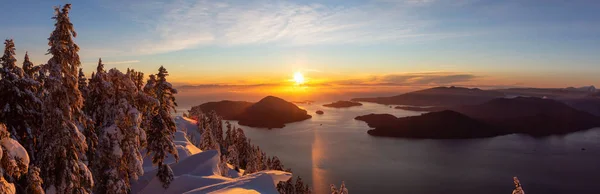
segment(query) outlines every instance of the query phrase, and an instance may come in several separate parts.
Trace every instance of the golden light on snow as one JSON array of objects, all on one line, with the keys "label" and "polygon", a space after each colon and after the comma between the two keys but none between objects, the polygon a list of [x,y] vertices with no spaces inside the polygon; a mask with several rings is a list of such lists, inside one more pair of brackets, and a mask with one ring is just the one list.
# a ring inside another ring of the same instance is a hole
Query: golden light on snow
[{"label": "golden light on snow", "polygon": [[295,72],[293,78],[294,82],[299,85],[303,84],[305,81],[305,79],[302,73],[300,72]]}]

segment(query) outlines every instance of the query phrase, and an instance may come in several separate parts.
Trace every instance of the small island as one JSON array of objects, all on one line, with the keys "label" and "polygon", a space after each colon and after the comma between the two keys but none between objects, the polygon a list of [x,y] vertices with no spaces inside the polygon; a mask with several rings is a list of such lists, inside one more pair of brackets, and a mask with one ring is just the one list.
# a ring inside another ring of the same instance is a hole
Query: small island
[{"label": "small island", "polygon": [[321,110],[317,110],[316,113],[317,114],[321,115],[325,113]]},{"label": "small island", "polygon": [[283,128],[288,123],[309,119],[313,116],[307,114],[307,111],[300,108],[294,104],[277,97],[272,96],[268,96],[255,103],[239,101],[230,101],[208,102],[192,108],[192,110],[199,109],[201,112],[206,113],[213,111],[227,120],[235,120],[239,121],[238,124],[251,127],[264,128]]},{"label": "small island", "polygon": [[362,104],[357,102],[347,101],[338,101],[328,104],[327,104],[322,105],[326,107],[339,108],[344,108],[356,106],[362,106]]}]

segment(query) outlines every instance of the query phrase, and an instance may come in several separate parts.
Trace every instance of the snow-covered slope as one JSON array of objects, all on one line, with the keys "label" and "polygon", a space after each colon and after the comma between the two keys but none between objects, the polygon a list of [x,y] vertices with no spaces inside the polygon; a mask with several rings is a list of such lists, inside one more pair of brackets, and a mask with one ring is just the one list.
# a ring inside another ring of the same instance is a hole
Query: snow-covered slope
[{"label": "snow-covered slope", "polygon": [[201,193],[277,193],[276,184],[280,181],[285,181],[292,177],[291,173],[279,171],[264,171],[244,176],[240,173],[230,168],[229,177],[235,177],[231,178],[221,176],[218,165],[220,160],[217,150],[212,150],[202,151],[191,143],[186,136],[190,136],[196,140],[200,140],[200,135],[197,130],[196,121],[182,117],[175,117],[178,131],[175,135],[175,141],[179,156],[179,160],[176,164],[174,157],[170,156],[166,161],[171,167],[175,176],[168,189],[164,189],[156,174],[156,167],[153,166],[149,157],[144,158],[144,167],[145,173],[140,179],[132,184],[132,193],[157,194]]}]

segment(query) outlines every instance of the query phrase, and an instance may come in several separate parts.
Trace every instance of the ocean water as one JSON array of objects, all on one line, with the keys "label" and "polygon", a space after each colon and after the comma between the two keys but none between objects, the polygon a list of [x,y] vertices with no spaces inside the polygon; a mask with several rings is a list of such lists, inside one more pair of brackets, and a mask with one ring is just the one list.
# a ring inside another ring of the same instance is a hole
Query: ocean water
[{"label": "ocean water", "polygon": [[[329,193],[329,183],[339,185],[343,180],[351,193],[420,193],[427,194],[450,193],[493,193],[504,194],[511,193],[514,188],[512,177],[517,175],[527,193],[600,193],[600,128],[593,129],[564,136],[552,136],[538,139],[523,135],[509,135],[491,138],[466,140],[441,140],[374,137],[367,134],[368,127],[365,122],[354,120],[354,117],[371,113],[388,113],[400,117],[419,115],[423,112],[400,110],[377,104],[367,103],[360,107],[342,108],[328,108],[316,103],[311,105],[298,105],[313,115],[312,119],[289,124],[284,128],[271,130],[241,126],[251,140],[269,155],[278,156],[286,167],[292,168],[295,176],[301,176],[303,180],[311,185],[316,193]],[[315,110],[324,110],[324,115],[315,114]]]}]

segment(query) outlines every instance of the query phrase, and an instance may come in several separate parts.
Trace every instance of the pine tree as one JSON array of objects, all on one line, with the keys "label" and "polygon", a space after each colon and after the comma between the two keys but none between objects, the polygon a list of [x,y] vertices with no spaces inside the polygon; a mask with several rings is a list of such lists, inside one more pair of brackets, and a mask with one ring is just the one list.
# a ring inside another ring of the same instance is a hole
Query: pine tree
[{"label": "pine tree", "polygon": [[37,162],[38,166],[43,165],[40,174],[44,182],[45,189],[55,191],[59,193],[79,193],[83,194],[90,193],[93,186],[93,180],[91,174],[86,165],[81,159],[84,155],[87,149],[86,139],[77,126],[83,117],[81,109],[83,105],[83,99],[78,88],[77,70],[81,64],[77,53],[80,48],[72,41],[76,34],[69,19],[70,3],[61,8],[55,6],[55,29],[51,34],[48,45],[50,46],[48,53],[52,55],[47,64],[49,75],[44,84],[47,93],[44,97],[43,114],[43,128],[40,137],[40,143]]},{"label": "pine tree", "polygon": [[128,71],[131,76],[131,78],[138,90],[141,91],[143,89],[144,83],[144,73],[142,72],[134,71],[136,70],[132,69]]},{"label": "pine tree", "polygon": [[157,175],[163,184],[163,187],[168,188],[169,185],[173,178],[173,173],[169,166],[163,162],[169,153],[178,160],[177,150],[173,141],[174,135],[176,131],[176,126],[174,120],[171,118],[170,111],[175,111],[175,107],[176,105],[174,96],[177,92],[166,79],[168,73],[165,68],[160,66],[156,81],[154,84],[152,75],[145,88],[148,94],[153,94],[158,102],[156,109],[152,118],[152,122],[147,130],[148,139],[147,154],[152,155],[152,160],[154,165],[158,165],[159,169]]},{"label": "pine tree", "polygon": [[296,182],[294,187],[297,194],[300,194],[311,193],[310,188],[305,184],[304,183],[301,177],[298,176],[296,179]]},{"label": "pine tree", "polygon": [[129,74],[124,74],[116,69],[111,69],[108,74],[108,77],[113,90],[104,92],[114,94],[109,102],[111,108],[107,118],[106,125],[99,129],[99,142],[97,156],[100,157],[94,167],[98,173],[97,178],[96,193],[125,193],[129,191],[131,185],[130,180],[137,180],[139,176],[143,175],[141,148],[145,145],[146,137],[144,130],[140,128],[141,120],[141,115],[137,109],[133,106],[137,93],[137,89]]},{"label": "pine tree", "polygon": [[271,160],[271,163],[269,169],[272,170],[282,170],[283,172],[284,168],[281,162],[278,157],[274,156]]},{"label": "pine tree", "polygon": [[235,167],[238,167],[239,169],[239,161],[238,157],[239,157],[238,151],[235,145],[232,145],[228,147],[227,154],[227,162]]},{"label": "pine tree", "polygon": [[340,186],[339,193],[342,194],[348,194],[348,190],[345,185],[345,183],[343,180],[342,183]]},{"label": "pine tree", "polygon": [[94,125],[96,130],[101,127],[106,125],[109,120],[111,109],[109,101],[112,97],[113,93],[107,91],[113,91],[112,86],[109,80],[107,73],[104,69],[104,65],[101,59],[99,59],[97,68],[97,72],[94,73],[89,82],[87,91],[87,95],[84,108],[86,114],[94,121]]},{"label": "pine tree", "polygon": [[344,181],[342,181],[342,184],[341,184],[339,189],[338,190],[334,184],[330,184],[331,193],[334,194],[348,194],[348,190],[345,185]]},{"label": "pine tree", "polygon": [[24,59],[23,65],[22,67],[26,77],[28,78],[35,79],[36,75],[39,71],[41,67],[39,66],[35,66],[30,60],[28,54],[28,52],[26,52]]},{"label": "pine tree", "polygon": [[43,181],[40,177],[40,170],[39,168],[34,166],[30,166],[29,169],[27,176],[27,185],[26,190],[28,194],[45,194],[44,190],[42,186]]},{"label": "pine tree", "polygon": [[330,188],[331,194],[340,194],[338,189],[337,188],[334,184],[330,184]]},{"label": "pine tree", "polygon": [[87,78],[86,78],[82,68],[79,68],[78,81],[78,87],[81,92],[83,98],[86,99],[88,94],[88,89]]},{"label": "pine tree", "polygon": [[[23,147],[16,141],[10,138],[10,134],[4,124],[0,123],[0,193],[15,193],[15,185],[8,182],[14,182],[28,171],[29,159],[28,155],[18,155],[20,152],[25,152]],[[14,153],[18,153],[15,155],[11,155]],[[4,179],[7,178],[8,180]]]},{"label": "pine tree", "polygon": [[519,180],[517,177],[513,177],[513,181],[515,186],[515,188],[512,193],[513,194],[525,194],[525,193]]},{"label": "pine tree", "polygon": [[208,128],[212,130],[211,132],[215,141],[220,145],[224,145],[223,140],[223,136],[222,119],[214,110],[209,113],[207,118],[208,120]]},{"label": "pine tree", "polygon": [[44,86],[47,79],[47,75],[48,71],[47,64],[43,64],[38,66],[38,71],[34,78],[33,79],[38,82],[40,87],[39,88],[36,93],[39,99],[44,99],[47,93],[47,90],[42,86]]},{"label": "pine tree", "polygon": [[201,135],[200,149],[205,150],[219,150],[219,146],[213,134],[213,130],[209,127],[204,129],[202,134]]},{"label": "pine tree", "polygon": [[97,72],[93,73],[89,81],[87,89],[87,94],[83,109],[85,113],[93,122],[86,127],[84,133],[86,140],[86,145],[88,146],[88,150],[86,154],[86,158],[88,162],[88,166],[94,177],[94,180],[99,180],[101,161],[98,161],[99,153],[98,148],[99,142],[98,137],[101,128],[108,126],[114,109],[114,104],[110,101],[113,97],[113,86],[110,82],[107,73],[104,69],[104,66],[101,59],[98,60]]},{"label": "pine tree", "polygon": [[227,177],[231,177],[229,175],[230,168],[228,167],[227,160],[226,156],[219,153],[220,158],[219,163],[219,167],[218,165],[220,172],[221,176]]},{"label": "pine tree", "polygon": [[0,114],[0,122],[4,122],[14,138],[23,144],[26,148],[29,154],[33,156],[34,150],[34,136],[33,131],[39,130],[41,126],[41,102],[36,93],[39,87],[39,83],[32,79],[26,77],[22,69],[16,65],[14,41],[6,39],[4,53],[0,60],[2,67],[0,70],[0,100],[0,107],[3,111]]},{"label": "pine tree", "polygon": [[154,118],[157,113],[157,108],[160,102],[156,98],[156,79],[155,75],[150,75],[144,87],[138,93],[136,106],[142,113],[142,127],[148,134],[148,129],[150,129]]},{"label": "pine tree", "polygon": [[261,170],[260,167],[259,155],[260,155],[257,151],[256,147],[252,146],[249,156],[250,156],[247,160],[247,162],[244,174],[249,174],[257,172]]}]

